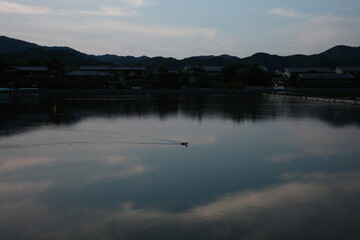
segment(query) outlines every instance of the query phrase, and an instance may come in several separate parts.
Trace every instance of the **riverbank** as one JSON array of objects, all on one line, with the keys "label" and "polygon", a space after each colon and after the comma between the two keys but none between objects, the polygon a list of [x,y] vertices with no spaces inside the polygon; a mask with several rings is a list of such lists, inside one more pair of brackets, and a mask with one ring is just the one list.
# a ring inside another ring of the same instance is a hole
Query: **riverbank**
[{"label": "riverbank", "polygon": [[250,89],[141,89],[137,90],[129,89],[39,89],[30,91],[2,92],[6,94],[27,95],[32,94],[37,94],[41,96],[60,96],[64,95],[79,96],[99,96],[103,95],[107,96],[126,95],[131,95],[164,94],[168,95],[177,94],[249,94],[264,94],[280,96],[288,96],[308,98],[340,99],[355,100],[360,97],[360,89],[351,89],[347,88],[343,89],[314,89],[292,88],[288,88],[284,90],[274,90],[270,88],[252,88]]},{"label": "riverbank", "polygon": [[134,94],[138,95],[155,94],[153,95],[160,94],[164,94],[168,95],[177,94],[262,94],[268,92],[263,90],[250,89],[141,89],[137,90],[127,89],[40,89],[39,92],[40,95],[82,95],[80,96],[89,95],[134,95]]},{"label": "riverbank", "polygon": [[304,100],[318,102],[323,102],[338,103],[343,104],[360,105],[360,97],[359,100],[355,99],[354,100],[348,99],[330,98],[317,97],[301,96],[290,95],[278,94],[265,94],[267,93],[263,94],[263,95],[267,96],[285,98],[289,99]]},{"label": "riverbank", "polygon": [[308,89],[288,88],[286,91],[282,92],[263,93],[264,95],[269,96],[285,98],[291,99],[304,100],[318,102],[324,102],[344,104],[360,105],[360,89],[347,89],[349,88],[343,89]]},{"label": "riverbank", "polygon": [[308,97],[323,98],[344,99],[351,100],[355,100],[355,99],[360,97],[360,89],[358,88],[324,88],[320,89],[316,88],[288,88],[283,92],[272,92],[275,94],[287,95],[296,96]]}]

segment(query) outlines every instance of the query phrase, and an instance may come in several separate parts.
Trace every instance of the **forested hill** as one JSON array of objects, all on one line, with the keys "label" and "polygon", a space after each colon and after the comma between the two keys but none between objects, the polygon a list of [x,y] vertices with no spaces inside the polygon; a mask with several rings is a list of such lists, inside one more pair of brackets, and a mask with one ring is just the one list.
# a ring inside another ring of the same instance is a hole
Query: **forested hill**
[{"label": "forested hill", "polygon": [[340,45],[332,48],[324,52],[319,54],[309,55],[300,55],[302,54],[287,56],[282,56],[272,55],[265,53],[257,53],[249,57],[241,59],[242,63],[262,65],[267,67],[271,69],[278,69],[286,67],[331,67],[333,68],[339,66],[360,66],[360,47],[353,47]]},{"label": "forested hill", "polygon": [[310,55],[299,55],[285,56],[271,55],[267,53],[257,53],[249,57],[241,59],[235,56],[226,55],[214,56],[197,56],[181,59],[158,57],[149,57],[145,56],[137,57],[132,56],[102,55],[99,56],[89,55],[68,47],[50,47],[40,46],[36,44],[3,36],[0,36],[0,53],[1,61],[19,65],[44,64],[53,59],[60,60],[63,64],[72,66],[87,65],[104,65],[157,67],[176,68],[181,68],[185,66],[228,66],[240,63],[261,65],[273,70],[288,67],[325,67],[348,66],[360,66],[360,47],[340,46],[336,46],[322,53]]}]

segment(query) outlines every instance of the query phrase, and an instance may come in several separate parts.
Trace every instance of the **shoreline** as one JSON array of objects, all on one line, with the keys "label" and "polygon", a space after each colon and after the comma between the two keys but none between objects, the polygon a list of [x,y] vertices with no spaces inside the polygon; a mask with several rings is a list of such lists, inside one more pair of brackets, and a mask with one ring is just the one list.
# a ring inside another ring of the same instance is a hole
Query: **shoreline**
[{"label": "shoreline", "polygon": [[319,97],[301,96],[290,95],[276,94],[264,94],[262,95],[273,97],[277,97],[289,99],[303,100],[317,102],[336,103],[345,104],[356,105],[360,105],[360,97],[359,100],[342,99],[336,98],[325,98]]},{"label": "shoreline", "polygon": [[102,95],[105,96],[138,95],[163,95],[182,94],[186,95],[201,94],[261,94],[279,96],[289,96],[305,98],[322,98],[326,99],[330,98],[335,99],[360,100],[360,88],[348,88],[338,89],[334,88],[324,89],[319,89],[289,88],[282,90],[274,90],[270,88],[251,88],[249,89],[141,89],[137,90],[129,89],[35,89],[25,90],[14,92],[0,92],[1,95],[28,95],[51,96],[66,96],[70,95],[75,96],[98,96]]}]

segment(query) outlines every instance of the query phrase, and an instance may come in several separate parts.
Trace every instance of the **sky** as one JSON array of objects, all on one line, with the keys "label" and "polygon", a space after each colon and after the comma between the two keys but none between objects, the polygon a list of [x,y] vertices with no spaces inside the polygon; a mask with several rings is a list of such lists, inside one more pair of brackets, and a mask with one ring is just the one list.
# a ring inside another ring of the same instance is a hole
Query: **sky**
[{"label": "sky", "polygon": [[75,0],[63,0],[59,1],[49,0],[0,0],[0,34],[45,46],[67,46],[86,53],[98,55],[107,54],[141,56],[145,55],[152,57],[156,56],[173,57],[180,59],[187,57],[201,55],[217,55],[226,54],[242,57],[246,57],[259,52],[265,52],[285,56],[293,54],[313,54],[322,52],[336,45],[360,46],[360,0],[203,0]]}]

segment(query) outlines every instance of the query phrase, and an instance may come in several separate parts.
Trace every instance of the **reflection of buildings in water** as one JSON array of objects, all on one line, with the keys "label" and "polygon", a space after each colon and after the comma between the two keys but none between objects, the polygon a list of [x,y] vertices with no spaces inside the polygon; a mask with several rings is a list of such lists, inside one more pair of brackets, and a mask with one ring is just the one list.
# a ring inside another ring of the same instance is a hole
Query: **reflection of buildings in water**
[{"label": "reflection of buildings in water", "polygon": [[26,128],[37,127],[43,124],[74,124],[83,119],[96,116],[115,118],[116,117],[139,117],[151,115],[157,116],[161,119],[165,119],[169,117],[175,116],[180,113],[187,117],[200,120],[204,118],[215,116],[221,118],[230,119],[237,123],[248,121],[262,121],[269,119],[281,117],[290,118],[299,118],[308,117],[318,119],[335,126],[354,125],[359,125],[360,113],[359,109],[353,106],[348,106],[332,104],[312,103],[307,102],[273,98],[256,95],[180,95],[173,96],[164,95],[142,95],[113,97],[83,98],[79,99],[75,98],[70,99],[64,98],[46,99],[38,97],[27,96],[15,97],[0,95],[3,103],[0,106],[3,114],[0,117],[2,124],[0,127],[4,132],[7,129],[22,129],[24,132]]}]

